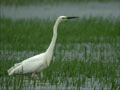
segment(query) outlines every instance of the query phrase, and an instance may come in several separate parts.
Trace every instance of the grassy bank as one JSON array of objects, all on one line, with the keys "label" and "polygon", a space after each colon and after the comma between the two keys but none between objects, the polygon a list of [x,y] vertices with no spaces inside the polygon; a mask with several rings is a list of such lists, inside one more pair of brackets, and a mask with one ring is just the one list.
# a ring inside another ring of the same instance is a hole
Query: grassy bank
[{"label": "grassy bank", "polygon": [[91,87],[95,89],[106,89],[104,88],[116,90],[120,88],[119,85],[120,69],[119,71],[120,65],[120,58],[119,54],[120,48],[120,22],[119,20],[113,21],[107,19],[97,18],[93,18],[89,19],[85,19],[77,20],[65,21],[59,25],[58,32],[57,44],[56,45],[53,59],[49,68],[47,68],[44,72],[44,77],[42,80],[39,76],[32,80],[30,75],[18,75],[8,76],[7,71],[8,67],[9,68],[16,63],[21,61],[36,54],[38,54],[46,50],[49,45],[50,42],[52,37],[52,29],[55,21],[51,21],[47,20],[45,21],[37,19],[38,20],[19,20],[13,21],[9,19],[0,19],[0,82],[0,88],[2,88],[2,90],[20,89],[29,89],[30,87],[34,88],[40,86],[40,89],[42,86],[47,87],[46,84],[47,83],[51,84],[49,86],[55,85],[56,86],[52,89],[58,88],[61,86],[59,85],[65,86],[65,88],[71,87],[68,86],[72,86],[71,88],[78,88],[76,89],[84,88],[88,86],[86,83],[90,83]]},{"label": "grassy bank", "polygon": [[0,4],[4,5],[2,4],[7,5],[29,5],[33,4],[31,5],[36,4],[42,4],[40,3],[45,4],[51,4],[55,3],[53,4],[58,3],[62,3],[69,2],[73,3],[74,1],[74,3],[87,2],[106,2],[115,1],[113,2],[118,1],[120,0],[56,0],[58,1],[52,0],[1,0],[0,3]]}]

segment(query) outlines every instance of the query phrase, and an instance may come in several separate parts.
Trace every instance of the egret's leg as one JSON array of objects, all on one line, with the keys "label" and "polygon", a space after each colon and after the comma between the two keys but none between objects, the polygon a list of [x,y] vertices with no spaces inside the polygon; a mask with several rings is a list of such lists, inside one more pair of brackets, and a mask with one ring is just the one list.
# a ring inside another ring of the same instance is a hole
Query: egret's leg
[{"label": "egret's leg", "polygon": [[33,71],[32,76],[33,79],[35,74],[35,73]]},{"label": "egret's leg", "polygon": [[42,79],[43,77],[43,72],[40,72],[40,75]]}]

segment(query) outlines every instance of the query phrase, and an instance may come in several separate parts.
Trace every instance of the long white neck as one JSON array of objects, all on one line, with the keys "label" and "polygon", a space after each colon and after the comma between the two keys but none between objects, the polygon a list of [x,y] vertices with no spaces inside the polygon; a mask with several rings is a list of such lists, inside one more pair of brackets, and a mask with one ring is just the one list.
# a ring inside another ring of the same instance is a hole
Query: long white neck
[{"label": "long white neck", "polygon": [[55,45],[57,37],[57,30],[58,26],[61,21],[60,19],[59,21],[59,17],[56,21],[56,22],[53,28],[53,35],[52,40],[46,52],[47,54],[51,55],[52,58],[52,56]]}]

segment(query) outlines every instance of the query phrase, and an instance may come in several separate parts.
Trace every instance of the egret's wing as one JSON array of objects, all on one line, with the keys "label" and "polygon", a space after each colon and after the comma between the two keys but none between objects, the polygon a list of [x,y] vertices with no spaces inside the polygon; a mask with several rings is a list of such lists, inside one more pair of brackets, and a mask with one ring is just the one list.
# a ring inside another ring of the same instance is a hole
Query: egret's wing
[{"label": "egret's wing", "polygon": [[9,73],[17,67],[21,65],[21,63],[15,63],[17,64],[13,64],[15,65],[9,69],[8,68],[8,73]]},{"label": "egret's wing", "polygon": [[31,62],[27,62],[23,63],[22,68],[24,73],[28,73],[35,72],[39,69],[41,68],[39,67],[42,67],[44,65],[45,61],[43,60],[37,60],[33,62],[29,61]]},{"label": "egret's wing", "polygon": [[36,70],[40,69],[40,67],[44,66],[45,60],[44,61],[45,57],[44,59],[44,53],[42,53],[42,54],[34,56],[25,60],[20,63],[15,64],[15,65],[8,70],[9,75],[11,75],[15,73],[15,74],[23,72],[21,73],[29,73],[36,72]]},{"label": "egret's wing", "polygon": [[15,65],[8,70],[9,75],[23,73],[29,73],[36,72],[44,63],[42,59],[41,61],[29,62],[27,62],[23,63],[23,62],[17,65],[17,63],[15,67]]},{"label": "egret's wing", "polygon": [[36,55],[25,60],[22,62],[33,62],[37,61],[44,60],[45,54],[46,53],[42,53],[38,55]]}]

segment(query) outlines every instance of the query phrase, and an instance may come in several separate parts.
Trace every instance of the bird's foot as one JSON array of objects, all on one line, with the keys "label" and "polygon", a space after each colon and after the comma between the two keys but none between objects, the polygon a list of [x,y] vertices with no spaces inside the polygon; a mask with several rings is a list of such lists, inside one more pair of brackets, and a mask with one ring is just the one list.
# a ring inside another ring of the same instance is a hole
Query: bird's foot
[{"label": "bird's foot", "polygon": [[43,72],[40,72],[40,77],[42,80],[43,76]]},{"label": "bird's foot", "polygon": [[34,78],[35,74],[36,73],[32,73],[32,80]]}]

